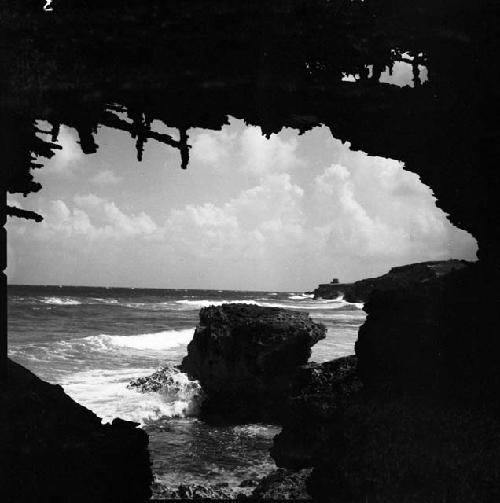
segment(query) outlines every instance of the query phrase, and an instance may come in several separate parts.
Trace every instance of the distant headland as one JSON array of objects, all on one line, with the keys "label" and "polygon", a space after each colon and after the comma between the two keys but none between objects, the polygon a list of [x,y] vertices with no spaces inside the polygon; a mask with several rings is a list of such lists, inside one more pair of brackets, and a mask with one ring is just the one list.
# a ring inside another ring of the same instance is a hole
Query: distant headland
[{"label": "distant headland", "polygon": [[438,278],[449,273],[453,270],[458,270],[464,268],[468,263],[467,261],[454,259],[440,261],[430,261],[410,264],[398,267],[391,268],[389,272],[381,276],[374,278],[369,278],[350,283],[340,283],[338,279],[334,278],[330,283],[321,284],[312,292],[315,299],[335,299],[341,296],[348,302],[365,302],[368,298],[373,290],[386,290],[395,288],[401,286],[410,286],[415,283],[423,282]]}]

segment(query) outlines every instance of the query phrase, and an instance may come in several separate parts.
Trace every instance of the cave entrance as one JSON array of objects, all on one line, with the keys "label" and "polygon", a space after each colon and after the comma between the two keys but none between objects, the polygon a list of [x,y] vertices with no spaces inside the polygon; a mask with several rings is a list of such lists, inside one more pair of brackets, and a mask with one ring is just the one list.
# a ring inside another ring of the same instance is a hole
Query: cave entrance
[{"label": "cave entrance", "polygon": [[[149,143],[136,162],[135,148],[122,131],[102,126],[97,133],[98,153],[83,155],[76,131],[63,125],[56,136],[60,148],[35,176],[45,189],[28,199],[29,207],[44,215],[41,224],[17,219],[8,221],[8,251],[10,356],[46,380],[61,384],[69,395],[109,422],[115,417],[139,422],[148,433],[158,496],[182,483],[201,484],[209,476],[226,490],[242,491],[241,484],[269,473],[275,467],[267,452],[279,428],[273,425],[209,426],[196,420],[198,393],[181,374],[171,373],[169,386],[140,393],[129,382],[152,373],[160,366],[179,364],[193,335],[200,307],[227,302],[244,302],[307,311],[313,319],[328,326],[327,338],[314,346],[311,361],[322,362],[353,353],[357,332],[365,317],[362,306],[339,298],[314,300],[311,290],[333,276],[345,283],[385,274],[391,267],[416,262],[454,258],[474,260],[477,245],[473,237],[453,226],[436,204],[431,191],[400,162],[352,150],[349,143],[333,138],[330,129],[320,124],[301,135],[293,128],[266,137],[261,129],[229,116],[220,130],[194,128],[181,132],[157,122],[152,125],[153,134],[170,138],[169,143]],[[184,156],[178,142],[189,136],[190,161],[188,170],[177,169]],[[37,122],[40,139],[53,132],[51,123]],[[9,194],[8,204],[23,209],[28,206],[24,199]]]}]

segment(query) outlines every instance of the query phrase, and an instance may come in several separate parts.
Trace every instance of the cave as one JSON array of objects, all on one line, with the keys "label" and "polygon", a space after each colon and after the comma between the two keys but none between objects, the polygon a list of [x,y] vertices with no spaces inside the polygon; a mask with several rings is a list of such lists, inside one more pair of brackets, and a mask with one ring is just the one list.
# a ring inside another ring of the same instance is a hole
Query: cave
[{"label": "cave", "polygon": [[[498,183],[495,161],[498,72],[495,35],[500,15],[496,2],[437,1],[397,2],[390,0],[282,0],[271,4],[254,0],[241,5],[225,0],[207,5],[196,0],[185,0],[169,3],[108,0],[95,6],[79,0],[54,4],[50,13],[26,1],[2,4],[2,104],[3,198],[2,225],[8,215],[40,221],[44,217],[29,207],[29,197],[21,207],[5,204],[7,192],[27,195],[42,189],[32,171],[42,167],[36,157],[53,157],[62,127],[74,128],[84,155],[98,151],[97,128],[103,125],[129,134],[139,161],[152,141],[160,142],[178,151],[178,164],[167,169],[191,169],[189,129],[220,130],[232,116],[258,128],[268,137],[287,127],[303,133],[323,124],[336,139],[349,142],[352,150],[400,161],[434,192],[438,205],[454,224],[478,240],[478,261],[467,269],[417,287],[373,294],[366,305],[368,316],[356,344],[357,363],[347,362],[339,377],[317,396],[318,400],[339,400],[330,417],[307,417],[311,427],[301,433],[293,422],[286,423],[272,454],[280,467],[302,467],[301,453],[288,453],[291,440],[311,449],[303,455],[314,469],[307,485],[312,496],[331,501],[495,501],[498,497],[498,389],[500,385],[497,298],[498,227],[496,214]],[[7,385],[21,370],[7,362],[6,274],[2,273],[2,380]],[[116,445],[131,427],[118,422],[111,428],[116,440],[100,458],[104,468]],[[147,473],[142,464],[141,486],[131,498],[147,497]],[[407,72],[409,85],[395,86],[390,74]],[[178,131],[175,135],[156,130],[156,120]],[[2,270],[6,268],[6,232],[2,230]],[[144,438],[129,441],[143,457]],[[311,405],[314,393],[297,400],[297,407]],[[83,489],[87,480],[84,476],[67,479]],[[115,470],[135,472],[132,460]],[[121,499],[114,491],[92,497]],[[60,459],[58,469],[71,473]]]}]

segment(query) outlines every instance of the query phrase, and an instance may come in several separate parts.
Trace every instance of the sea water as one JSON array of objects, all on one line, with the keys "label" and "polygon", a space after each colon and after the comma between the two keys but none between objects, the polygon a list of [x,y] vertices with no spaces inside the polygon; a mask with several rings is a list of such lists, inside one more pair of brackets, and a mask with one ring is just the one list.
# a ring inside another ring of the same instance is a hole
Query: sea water
[{"label": "sea water", "polygon": [[280,431],[277,426],[261,424],[216,427],[207,425],[196,418],[195,391],[181,375],[175,393],[142,393],[126,386],[132,379],[150,374],[165,364],[179,364],[185,355],[197,323],[200,308],[229,302],[250,303],[265,306],[273,306],[308,312],[314,320],[325,324],[328,330],[325,338],[313,347],[311,361],[322,362],[353,353],[358,327],[366,318],[361,304],[351,304],[341,300],[313,300],[312,296],[298,292],[259,292],[208,290],[172,290],[55,286],[8,286],[8,314],[9,356],[44,380],[62,385],[67,394],[108,422],[117,417],[138,422],[149,434],[154,476],[157,481],[170,487],[185,483],[190,484],[225,483],[236,489],[244,479],[258,479],[276,468],[269,454],[273,437]]}]

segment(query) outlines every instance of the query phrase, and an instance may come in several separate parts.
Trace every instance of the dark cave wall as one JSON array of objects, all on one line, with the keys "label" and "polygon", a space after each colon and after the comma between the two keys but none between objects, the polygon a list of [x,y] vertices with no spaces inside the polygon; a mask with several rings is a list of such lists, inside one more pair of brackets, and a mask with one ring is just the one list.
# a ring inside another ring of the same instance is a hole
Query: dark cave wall
[{"label": "dark cave wall", "polygon": [[[12,127],[2,133],[8,189],[19,193],[40,189],[29,177],[30,155],[50,156],[57,136],[57,125],[61,123],[77,128],[84,153],[97,150],[94,135],[100,123],[125,130],[137,145],[138,157],[151,139],[162,141],[181,151],[183,167],[188,166],[189,147],[150,131],[151,120],[159,119],[183,132],[191,127],[221,128],[229,114],[257,125],[268,135],[288,126],[303,130],[324,122],[335,136],[368,153],[401,160],[434,191],[438,203],[454,223],[478,238],[482,260],[494,260],[497,249],[496,200],[498,178],[495,174],[495,140],[498,136],[496,88],[499,79],[494,41],[500,15],[498,6],[492,1],[467,2],[460,0],[405,2],[374,0],[365,2],[292,0],[269,3],[255,0],[241,5],[228,1],[213,2],[210,8],[195,0],[168,3],[128,1],[124,7],[110,1],[90,6],[77,0],[58,5],[52,15],[5,1],[2,36],[5,49],[0,64],[6,78],[2,86],[3,108]],[[419,56],[428,69],[429,82],[402,89],[364,77],[354,84],[341,81],[343,73],[361,73],[368,64],[380,69],[406,58],[406,52]],[[34,136],[33,119],[48,119],[56,128],[41,141]],[[115,113],[119,109],[127,111],[127,120],[118,119]],[[20,31],[26,35],[20,40],[14,36]]]}]

